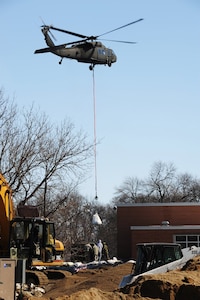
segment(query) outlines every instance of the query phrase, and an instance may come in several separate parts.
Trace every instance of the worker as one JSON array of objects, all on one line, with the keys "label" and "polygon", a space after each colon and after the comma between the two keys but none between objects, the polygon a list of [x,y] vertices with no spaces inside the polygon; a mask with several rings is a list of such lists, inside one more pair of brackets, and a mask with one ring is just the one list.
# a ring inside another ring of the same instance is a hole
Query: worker
[{"label": "worker", "polygon": [[85,244],[85,256],[86,262],[89,262],[94,260],[93,249],[90,243],[86,243],[88,244]]},{"label": "worker", "polygon": [[29,233],[29,235],[27,239],[26,239],[24,244],[25,244],[26,247],[33,247],[33,245],[37,244],[39,239],[38,235],[39,233],[39,226],[34,226],[36,227],[32,227]]},{"label": "worker", "polygon": [[93,245],[94,259],[96,261],[98,261],[99,250],[98,246],[94,243]]},{"label": "worker", "polygon": [[103,259],[108,260],[109,260],[109,252],[108,247],[106,243],[107,242],[103,242],[103,249],[102,253]]},{"label": "worker", "polygon": [[39,242],[39,227],[40,226],[36,225],[33,230],[33,241],[35,244]]},{"label": "worker", "polygon": [[97,244],[98,248],[98,258],[100,262],[102,258],[102,253],[103,245],[100,239]]},{"label": "worker", "polygon": [[24,245],[26,247],[30,247],[32,253],[35,258],[35,256],[39,257],[40,256],[40,252],[39,237],[39,227],[37,224],[36,226],[31,228],[28,238],[25,240]]}]

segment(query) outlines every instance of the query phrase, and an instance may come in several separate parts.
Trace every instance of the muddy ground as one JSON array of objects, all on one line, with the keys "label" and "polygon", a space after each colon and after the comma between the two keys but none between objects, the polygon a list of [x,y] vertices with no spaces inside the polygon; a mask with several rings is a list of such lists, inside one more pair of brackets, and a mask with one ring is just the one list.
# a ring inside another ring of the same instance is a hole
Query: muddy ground
[{"label": "muddy ground", "polygon": [[194,259],[188,262],[182,270],[171,271],[165,274],[142,276],[138,278],[137,282],[121,290],[117,289],[121,279],[125,275],[130,274],[132,266],[130,263],[126,263],[115,266],[105,266],[100,269],[90,270],[80,270],[77,274],[71,275],[64,279],[59,280],[55,283],[46,287],[48,291],[41,297],[34,296],[27,298],[33,300],[66,300],[64,299],[73,300],[75,299],[80,300],[107,300],[105,299],[114,300],[127,300],[131,299],[144,300],[156,299],[171,300],[200,300],[200,255]]}]

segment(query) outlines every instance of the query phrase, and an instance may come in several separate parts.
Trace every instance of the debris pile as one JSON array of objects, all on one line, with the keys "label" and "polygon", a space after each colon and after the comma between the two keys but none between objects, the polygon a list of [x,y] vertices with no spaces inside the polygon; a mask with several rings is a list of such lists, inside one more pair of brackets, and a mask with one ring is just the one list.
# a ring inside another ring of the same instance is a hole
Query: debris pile
[{"label": "debris pile", "polygon": [[41,298],[45,293],[45,289],[41,287],[36,286],[33,284],[29,284],[31,285],[17,283],[16,286],[16,299],[28,299],[33,296],[38,297],[36,298]]}]

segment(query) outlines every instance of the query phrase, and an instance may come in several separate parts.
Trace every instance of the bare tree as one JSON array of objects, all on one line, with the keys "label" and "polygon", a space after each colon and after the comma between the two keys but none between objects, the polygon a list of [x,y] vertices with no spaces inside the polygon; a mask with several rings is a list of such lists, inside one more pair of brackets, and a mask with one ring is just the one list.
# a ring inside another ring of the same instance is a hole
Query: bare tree
[{"label": "bare tree", "polygon": [[51,124],[47,116],[43,113],[36,111],[32,107],[28,110],[24,110],[22,113],[18,111],[16,105],[10,104],[1,90],[0,97],[1,110],[0,129],[0,136],[1,140],[0,149],[0,170],[9,183],[12,189],[15,201],[24,204],[28,202],[34,202],[41,198],[45,199],[50,190],[54,191],[58,191],[63,187],[73,183],[76,187],[84,178],[84,173],[88,167],[89,159],[94,146],[88,143],[86,135],[81,132],[76,132],[73,124],[66,120],[61,123],[60,126]]},{"label": "bare tree", "polygon": [[156,202],[171,202],[171,191],[174,190],[174,182],[176,169],[174,165],[171,163],[167,164],[160,161],[155,163],[154,164],[150,173],[150,178],[146,181],[146,185],[148,193],[147,194],[151,201],[152,201],[154,198]]},{"label": "bare tree", "polygon": [[126,178],[122,185],[118,188],[117,188],[115,193],[116,195],[114,199],[113,200],[113,204],[115,204],[119,202],[122,203],[132,203],[137,202],[137,200],[142,191],[143,187],[143,182],[137,178],[135,177],[129,177],[127,178]]},{"label": "bare tree", "polygon": [[67,256],[69,256],[72,244],[83,243],[88,243],[92,241],[93,237],[93,232],[92,217],[94,209],[92,203],[90,203],[77,192],[72,192],[67,194],[63,191],[64,192],[60,195],[60,199],[64,200],[57,211],[53,214],[52,219],[56,225],[57,237],[59,239],[64,243]]},{"label": "bare tree", "polygon": [[200,202],[200,180],[193,178],[193,176],[187,173],[183,174],[177,174],[176,169],[173,163],[166,163],[159,161],[153,164],[149,177],[145,180],[140,180],[135,177],[126,179],[120,187],[116,189],[117,196],[113,198],[112,202],[115,206],[119,203],[154,202]]},{"label": "bare tree", "polygon": [[187,173],[183,173],[185,174],[180,174],[177,178],[177,182],[176,186],[177,188],[175,192],[175,197],[176,201],[185,202],[199,202],[200,200],[200,182],[198,179],[191,177],[193,176]]}]

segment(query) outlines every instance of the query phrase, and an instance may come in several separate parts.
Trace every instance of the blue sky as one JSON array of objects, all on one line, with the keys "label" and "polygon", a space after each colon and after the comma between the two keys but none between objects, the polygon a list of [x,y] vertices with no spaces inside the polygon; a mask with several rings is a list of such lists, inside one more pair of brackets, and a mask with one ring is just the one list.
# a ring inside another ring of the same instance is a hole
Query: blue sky
[{"label": "blue sky", "polygon": [[[145,179],[148,175],[153,163],[157,161],[172,162],[177,168],[178,173],[187,172],[200,178],[200,141],[199,136],[200,122],[199,118],[200,106],[199,100],[200,72],[200,0],[157,0],[93,1],[89,0],[83,1],[0,0],[0,35],[1,39],[0,56],[0,86],[4,88],[9,97],[13,97],[20,107],[34,105],[46,113],[52,122],[59,123],[65,118],[69,118],[77,128],[87,133],[89,141],[93,142],[93,115],[92,72],[88,70],[88,65],[65,59],[62,64],[58,65],[59,57],[49,54],[33,55],[35,49],[46,47],[40,28],[42,17],[46,24],[87,35],[98,35],[140,18],[145,18],[142,22],[112,33],[104,38],[135,41],[137,45],[132,45],[104,42],[105,45],[113,49],[119,60],[111,67],[95,66],[96,113],[96,132],[99,143],[97,147],[97,177],[99,202],[108,203],[114,195],[115,189],[129,176]],[[95,196],[94,179],[94,169],[87,173],[87,180],[79,188],[81,193],[91,199]],[[71,41],[71,36],[54,32],[58,44]]]}]

